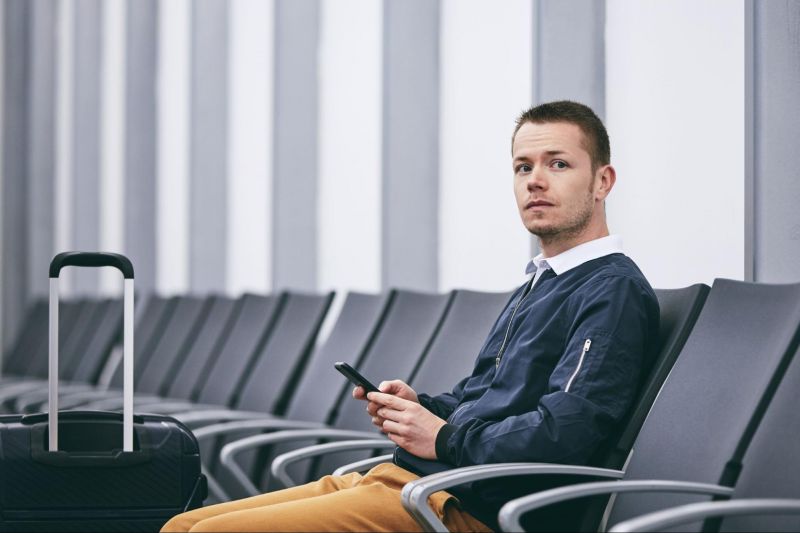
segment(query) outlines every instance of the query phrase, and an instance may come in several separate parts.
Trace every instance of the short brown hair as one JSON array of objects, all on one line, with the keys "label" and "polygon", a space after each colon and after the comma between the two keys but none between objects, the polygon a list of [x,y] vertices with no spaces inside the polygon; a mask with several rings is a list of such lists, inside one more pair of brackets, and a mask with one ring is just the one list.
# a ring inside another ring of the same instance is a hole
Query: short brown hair
[{"label": "short brown hair", "polygon": [[602,122],[592,109],[583,104],[566,100],[540,104],[531,108],[521,114],[516,121],[516,125],[512,137],[512,143],[521,126],[527,122],[540,124],[545,123],[564,122],[576,125],[581,129],[586,143],[585,147],[591,158],[593,169],[610,163],[610,144],[606,129]]}]

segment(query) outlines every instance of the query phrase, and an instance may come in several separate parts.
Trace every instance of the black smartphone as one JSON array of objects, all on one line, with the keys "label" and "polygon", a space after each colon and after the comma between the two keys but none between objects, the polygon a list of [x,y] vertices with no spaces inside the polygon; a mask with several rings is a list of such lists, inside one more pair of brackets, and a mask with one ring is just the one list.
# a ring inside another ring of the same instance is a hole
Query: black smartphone
[{"label": "black smartphone", "polygon": [[379,392],[378,388],[347,363],[343,362],[336,362],[334,365],[336,369],[346,377],[349,381],[355,385],[363,387],[367,393],[372,392]]}]

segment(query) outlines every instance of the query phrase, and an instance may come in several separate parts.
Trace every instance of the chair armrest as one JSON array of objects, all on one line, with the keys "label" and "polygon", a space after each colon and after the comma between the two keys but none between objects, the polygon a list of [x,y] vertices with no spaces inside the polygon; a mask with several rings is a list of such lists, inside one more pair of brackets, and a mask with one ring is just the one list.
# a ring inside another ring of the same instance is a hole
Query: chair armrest
[{"label": "chair armrest", "polygon": [[15,399],[17,397],[30,391],[47,387],[47,381],[29,379],[31,380],[25,380],[13,382],[7,384],[4,382],[0,391],[0,402],[4,402]]},{"label": "chair armrest", "polygon": [[380,464],[393,461],[393,453],[380,456],[374,457],[354,462],[341,466],[334,471],[331,475],[340,476],[354,472],[365,472]]},{"label": "chair armrest", "polygon": [[404,507],[426,531],[449,531],[430,508],[427,502],[430,495],[438,491],[462,484],[487,479],[520,475],[579,475],[617,479],[624,475],[623,471],[583,466],[540,463],[499,463],[458,468],[430,475],[408,483],[404,487],[401,493],[402,503]]},{"label": "chair armrest", "polygon": [[255,435],[238,440],[223,446],[220,455],[220,461],[230,472],[243,489],[250,495],[256,495],[261,493],[235,461],[235,456],[244,451],[278,443],[296,440],[325,439],[349,440],[354,439],[375,439],[377,434],[370,432],[333,429],[304,429],[296,430],[279,431],[274,433]]},{"label": "chair armrest", "polygon": [[683,505],[661,511],[651,513],[621,522],[609,530],[610,532],[661,531],[673,527],[713,517],[741,515],[764,514],[800,514],[800,499],[737,499],[729,501],[703,502]]},{"label": "chair armrest", "polygon": [[221,423],[235,421],[252,420],[256,419],[261,420],[273,419],[272,415],[265,413],[261,413],[250,411],[243,411],[221,408],[223,409],[213,409],[185,412],[171,415],[189,427],[198,427],[206,425],[210,423]]},{"label": "chair armrest", "polygon": [[256,419],[251,418],[249,419],[235,420],[213,424],[201,427],[192,431],[196,438],[200,440],[219,435],[258,430],[262,430],[325,429],[324,425],[320,423],[290,420],[283,419],[267,418]]},{"label": "chair armrest", "polygon": [[717,485],[701,483],[664,480],[627,480],[625,481],[585,483],[550,489],[516,499],[505,504],[501,509],[499,515],[499,521],[502,529],[506,531],[517,531],[521,528],[519,520],[522,515],[532,510],[556,503],[573,499],[597,495],[633,492],[675,492],[730,497],[734,488]]},{"label": "chair armrest", "polygon": [[308,446],[279,455],[274,458],[269,472],[282,483],[286,488],[298,485],[290,476],[287,471],[288,466],[298,461],[322,455],[344,451],[352,450],[379,449],[393,448],[397,445],[388,439],[383,438],[381,439],[365,439],[344,441]]}]

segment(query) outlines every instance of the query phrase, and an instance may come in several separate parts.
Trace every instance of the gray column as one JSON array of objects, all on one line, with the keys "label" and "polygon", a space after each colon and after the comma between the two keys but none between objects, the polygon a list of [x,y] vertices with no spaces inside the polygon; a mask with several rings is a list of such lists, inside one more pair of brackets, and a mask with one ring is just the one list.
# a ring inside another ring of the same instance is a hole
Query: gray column
[{"label": "gray column", "polygon": [[[586,104],[603,120],[605,112],[605,0],[534,0],[533,21],[533,101],[537,104],[555,100],[571,100]],[[539,254],[538,238],[531,237],[531,256]]]},{"label": "gray column", "polygon": [[30,85],[28,115],[29,128],[27,141],[28,179],[27,218],[25,224],[29,231],[29,239],[27,263],[31,295],[44,298],[48,293],[47,267],[54,253],[55,184],[55,133],[56,129],[55,114],[55,60],[57,4],[49,0],[34,0],[31,4],[32,17],[30,35]]},{"label": "gray column", "polygon": [[440,72],[439,58],[440,34],[440,2],[427,0],[405,0],[401,2],[384,0],[383,143],[383,172],[382,287],[405,287],[423,290],[436,290],[438,286],[439,98]]},{"label": "gray column", "polygon": [[28,301],[29,273],[27,265],[28,249],[27,205],[26,201],[28,188],[27,173],[27,153],[29,89],[29,33],[31,4],[26,0],[6,0],[2,33],[3,45],[3,109],[3,173],[1,202],[3,222],[2,227],[2,300],[3,311],[2,316],[3,348],[8,348],[13,341]]},{"label": "gray column", "polygon": [[276,290],[286,288],[313,290],[317,284],[317,195],[318,185],[317,138],[319,12],[319,0],[277,0],[275,6],[274,143],[273,176],[273,286]]},{"label": "gray column", "polygon": [[746,20],[751,25],[750,39],[745,48],[751,51],[751,79],[746,92],[746,98],[752,106],[752,135],[748,136],[751,145],[748,151],[754,159],[746,164],[752,171],[751,194],[752,212],[747,221],[752,227],[746,229],[754,238],[749,251],[753,254],[753,277],[756,281],[776,283],[800,281],[800,218],[797,207],[800,200],[800,192],[798,139],[800,135],[800,36],[800,2],[757,2],[750,6]]},{"label": "gray column", "polygon": [[190,161],[190,286],[192,290],[202,292],[225,289],[225,267],[227,212],[227,193],[226,189],[228,120],[227,112],[228,84],[228,4],[220,0],[208,0],[201,2],[192,2],[191,56]]},{"label": "gray column", "polygon": [[602,120],[605,112],[605,49],[604,42],[605,20],[605,0],[536,0],[534,12],[534,57],[533,74],[534,102],[539,103],[555,100],[571,99],[589,105]]},{"label": "gray column", "polygon": [[[100,168],[100,75],[102,32],[102,0],[77,0],[75,4],[73,101],[72,148],[72,244],[75,250],[94,251],[99,250],[100,196],[99,172]],[[73,291],[78,294],[95,294],[99,286],[99,272],[93,269],[75,269],[73,275]]]},{"label": "gray column", "polygon": [[157,202],[156,192],[157,166],[157,130],[156,123],[157,111],[156,88],[158,41],[158,6],[156,0],[133,0],[127,2],[126,46],[125,143],[125,179],[123,204],[124,216],[124,250],[135,266],[137,290],[143,292],[154,290],[156,283],[156,224]]}]

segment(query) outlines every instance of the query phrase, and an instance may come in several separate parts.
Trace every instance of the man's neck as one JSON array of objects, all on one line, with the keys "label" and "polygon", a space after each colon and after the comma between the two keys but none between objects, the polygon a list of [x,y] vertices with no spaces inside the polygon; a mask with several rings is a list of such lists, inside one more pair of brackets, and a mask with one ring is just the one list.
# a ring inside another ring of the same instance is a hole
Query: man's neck
[{"label": "man's neck", "polygon": [[544,258],[553,257],[577,246],[596,239],[608,236],[609,232],[607,225],[603,225],[590,231],[584,231],[576,235],[561,237],[555,236],[550,240],[540,238],[540,248]]}]

